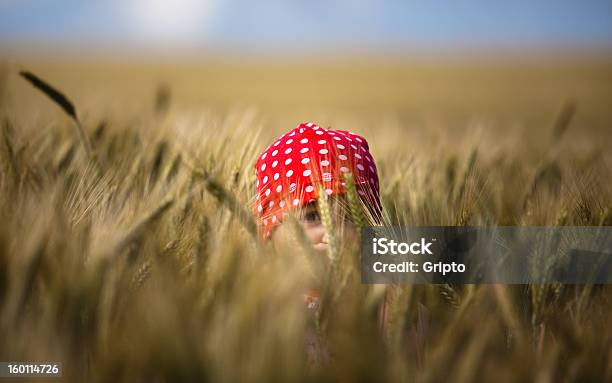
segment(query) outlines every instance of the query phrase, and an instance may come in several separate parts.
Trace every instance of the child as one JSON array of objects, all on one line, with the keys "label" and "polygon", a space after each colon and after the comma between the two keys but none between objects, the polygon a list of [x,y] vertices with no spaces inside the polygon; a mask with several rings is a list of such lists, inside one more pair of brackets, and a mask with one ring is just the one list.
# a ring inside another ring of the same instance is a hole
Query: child
[{"label": "child", "polygon": [[[257,197],[255,210],[260,234],[264,239],[269,239],[290,211],[295,212],[306,234],[316,251],[324,253],[328,245],[316,202],[319,190],[323,190],[333,201],[341,201],[346,192],[345,176],[348,172],[353,176],[356,190],[364,207],[365,214],[373,224],[380,222],[381,208],[379,193],[379,183],[376,165],[370,153],[368,144],[362,136],[343,130],[324,129],[310,122],[301,124],[275,141],[259,156],[255,166],[257,178]],[[343,219],[351,214],[345,214],[339,218],[350,226],[350,221]],[[313,302],[309,306],[316,306],[316,298]]]},{"label": "child", "polygon": [[[295,212],[305,233],[316,252],[324,254],[328,246],[325,229],[322,223],[317,203],[318,194],[321,189],[332,201],[332,211],[337,212],[334,218],[342,224],[333,227],[343,227],[344,231],[351,231],[354,227],[348,219],[351,216],[341,209],[346,191],[345,177],[348,172],[353,176],[355,187],[371,225],[380,222],[382,210],[379,195],[379,183],[376,166],[370,153],[368,144],[362,136],[343,130],[324,129],[313,123],[302,123],[273,142],[259,157],[255,165],[257,198],[255,210],[260,236],[266,240],[271,237],[290,211]],[[307,353],[311,362],[317,363],[328,358],[326,349],[317,335],[312,331],[307,333]],[[319,293],[312,289],[303,295],[308,308],[314,311],[318,304]]]},{"label": "child", "polygon": [[[255,165],[257,180],[257,189],[256,214],[261,235],[266,239],[270,238],[275,228],[282,223],[284,217],[291,210],[300,211],[305,214],[297,214],[308,222],[316,221],[319,212],[314,208],[320,185],[325,193],[330,196],[343,195],[346,191],[344,173],[351,173],[354,177],[356,189],[369,215],[375,220],[380,219],[381,206],[379,196],[379,182],[375,163],[369,152],[369,146],[364,138],[351,132],[331,129],[324,129],[310,122],[301,124],[278,139],[260,155]],[[323,236],[318,227],[305,225],[304,229],[315,247],[321,244]]]}]

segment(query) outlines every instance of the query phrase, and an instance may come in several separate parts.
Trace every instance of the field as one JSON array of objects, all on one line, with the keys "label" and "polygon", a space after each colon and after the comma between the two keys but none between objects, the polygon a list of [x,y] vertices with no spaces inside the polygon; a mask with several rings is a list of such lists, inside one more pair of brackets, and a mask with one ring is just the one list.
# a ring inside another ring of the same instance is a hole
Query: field
[{"label": "field", "polygon": [[[60,360],[68,381],[393,381],[612,382],[612,292],[608,286],[528,285],[426,285],[368,286],[359,284],[359,270],[350,265],[355,253],[344,247],[334,275],[309,275],[309,253],[299,242],[261,243],[253,236],[250,212],[254,202],[254,161],[273,139],[303,121],[354,131],[367,137],[379,168],[386,224],[416,225],[612,225],[612,60],[605,57],[410,58],[378,60],[357,57],[333,59],[182,58],[174,60],[89,58],[59,54],[55,56],[24,55],[7,58],[0,67],[0,360]],[[85,140],[72,118],[17,74],[24,68],[59,88],[74,103]],[[326,280],[323,305],[314,317],[307,313],[300,294],[312,279]],[[304,343],[313,337],[323,339],[321,349],[306,356]],[[386,322],[379,326],[380,308],[384,301]]]}]

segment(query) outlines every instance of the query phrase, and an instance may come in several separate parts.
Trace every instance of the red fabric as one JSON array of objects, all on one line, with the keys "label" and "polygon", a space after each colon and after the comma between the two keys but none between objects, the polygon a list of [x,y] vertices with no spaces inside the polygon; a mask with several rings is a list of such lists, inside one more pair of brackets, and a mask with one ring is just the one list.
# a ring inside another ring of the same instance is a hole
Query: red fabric
[{"label": "red fabric", "polygon": [[305,204],[316,200],[320,184],[328,195],[346,193],[344,173],[351,172],[354,177],[357,191],[361,199],[372,213],[378,216],[381,209],[379,197],[379,183],[376,165],[369,151],[368,143],[363,137],[351,132],[341,130],[325,129],[310,122],[301,124],[278,139],[259,156],[255,166],[257,178],[257,199],[254,210],[261,235],[267,240],[276,226],[280,224],[289,210],[302,208]]},{"label": "red fabric", "polygon": [[310,290],[306,292],[303,294],[304,302],[307,306],[307,308],[312,309],[316,309],[318,306],[320,302],[320,292],[316,290]]}]

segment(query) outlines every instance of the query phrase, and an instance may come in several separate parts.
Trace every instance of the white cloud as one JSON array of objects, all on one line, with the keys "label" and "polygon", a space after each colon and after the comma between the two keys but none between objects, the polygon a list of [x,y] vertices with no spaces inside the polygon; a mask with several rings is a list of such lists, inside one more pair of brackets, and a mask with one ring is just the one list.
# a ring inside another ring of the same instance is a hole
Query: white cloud
[{"label": "white cloud", "polygon": [[203,40],[209,31],[214,20],[216,5],[216,0],[125,0],[125,13],[128,30],[136,39],[154,43],[183,43],[187,44]]}]

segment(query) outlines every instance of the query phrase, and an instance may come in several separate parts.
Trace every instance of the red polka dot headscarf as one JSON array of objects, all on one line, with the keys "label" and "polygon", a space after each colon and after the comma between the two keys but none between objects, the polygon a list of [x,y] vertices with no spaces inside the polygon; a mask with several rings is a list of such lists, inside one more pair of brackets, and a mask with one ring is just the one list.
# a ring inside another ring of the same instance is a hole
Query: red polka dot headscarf
[{"label": "red polka dot headscarf", "polygon": [[278,139],[259,156],[255,165],[257,197],[254,210],[257,218],[260,235],[267,239],[291,209],[298,209],[311,202],[316,201],[320,186],[329,195],[346,193],[344,173],[351,173],[354,177],[356,189],[362,201],[373,217],[379,217],[381,209],[379,194],[379,182],[376,165],[370,153],[368,144],[363,137],[351,132],[341,130],[325,129],[310,122],[301,124]]}]

